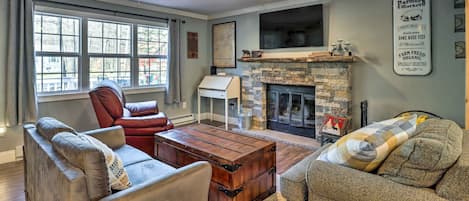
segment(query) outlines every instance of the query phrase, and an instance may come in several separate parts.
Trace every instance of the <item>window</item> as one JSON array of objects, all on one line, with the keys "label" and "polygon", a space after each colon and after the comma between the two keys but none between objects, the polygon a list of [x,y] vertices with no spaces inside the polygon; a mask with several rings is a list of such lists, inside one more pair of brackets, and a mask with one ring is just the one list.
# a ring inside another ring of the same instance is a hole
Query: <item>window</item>
[{"label": "window", "polygon": [[80,57],[80,48],[79,44],[80,34],[80,19],[68,17],[43,14],[36,14],[34,21],[35,25],[34,30],[34,35],[36,54],[35,60],[36,66],[36,81],[37,91],[41,93],[71,91],[79,90],[79,66],[78,62]]},{"label": "window", "polygon": [[167,68],[168,30],[150,26],[138,25],[138,54],[139,60],[138,64],[139,68],[139,86],[146,86],[153,85],[162,84],[166,83],[166,76]]},{"label": "window", "polygon": [[90,88],[94,88],[101,80],[109,79],[117,82],[122,87],[131,87],[131,57],[132,57],[130,49],[131,37],[131,24],[123,24],[110,22],[92,21],[88,21],[88,50],[90,57],[89,59],[90,63],[90,72],[89,76],[90,84]]},{"label": "window", "polygon": [[34,33],[36,58],[36,82],[38,94],[54,94],[84,92],[95,87],[101,80],[114,80],[121,86],[125,88],[142,88],[153,87],[165,84],[167,74],[168,30],[165,24],[147,21],[122,18],[71,11],[73,16],[58,14],[54,13],[42,12],[36,12],[34,22]]}]

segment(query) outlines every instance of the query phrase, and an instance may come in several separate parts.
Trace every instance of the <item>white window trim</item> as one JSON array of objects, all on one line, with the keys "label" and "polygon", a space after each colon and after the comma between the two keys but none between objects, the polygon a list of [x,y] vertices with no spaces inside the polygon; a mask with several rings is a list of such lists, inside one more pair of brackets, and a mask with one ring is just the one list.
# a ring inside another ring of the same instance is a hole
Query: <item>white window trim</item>
[{"label": "white window trim", "polygon": [[[41,5],[35,5],[34,11],[37,12],[49,14],[55,14],[69,16],[81,17],[81,25],[80,29],[81,33],[80,40],[80,58],[85,56],[89,57],[89,53],[85,54],[84,50],[87,50],[87,47],[82,47],[84,39],[85,30],[83,28],[88,19],[105,21],[108,20],[110,21],[127,23],[135,25],[140,24],[158,27],[168,28],[168,24],[162,22],[128,18],[123,17],[106,15],[107,14],[91,13],[82,11],[65,9],[52,7]],[[45,93],[37,94],[38,103],[42,103],[84,99],[89,99],[88,91],[81,88],[77,91],[69,91],[53,93]],[[164,83],[159,85],[145,86],[140,87],[134,86],[127,88],[123,88],[125,94],[136,94],[159,93],[167,91]],[[84,75],[83,73],[79,75],[81,77],[79,82],[83,82],[83,79],[88,79],[90,75]],[[138,55],[134,55],[132,59],[140,57]],[[84,71],[82,65],[80,68],[80,72]],[[137,40],[131,39],[131,43]],[[132,51],[137,48],[134,47],[130,50]],[[132,30],[138,26],[133,26]],[[132,37],[136,37],[134,34]],[[134,81],[138,83],[138,80]],[[83,87],[89,87],[87,86],[82,86]]]},{"label": "white window trim", "polygon": [[[88,92],[79,92],[77,93],[72,93],[50,94],[39,94],[38,97],[38,103],[58,102],[59,101],[77,100],[84,99],[89,99],[89,95]],[[128,95],[137,94],[159,93],[165,92],[166,88],[163,86],[158,86],[156,87],[140,88],[124,89],[124,94]]]}]

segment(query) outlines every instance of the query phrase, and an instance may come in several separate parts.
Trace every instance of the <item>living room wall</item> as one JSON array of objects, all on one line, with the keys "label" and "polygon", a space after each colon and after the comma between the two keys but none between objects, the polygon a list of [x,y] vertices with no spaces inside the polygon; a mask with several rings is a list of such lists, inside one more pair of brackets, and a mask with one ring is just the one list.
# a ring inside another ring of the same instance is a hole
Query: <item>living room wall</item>
[{"label": "living room wall", "polygon": [[[454,13],[464,13],[464,9],[457,10],[453,8],[453,1],[444,1],[436,0],[432,1],[432,28],[433,72],[427,76],[398,76],[393,72],[392,23],[392,0],[331,0],[326,5],[326,23],[328,27],[327,36],[329,43],[338,39],[344,39],[350,41],[355,49],[354,53],[357,57],[357,62],[352,65],[353,127],[357,128],[360,124],[360,101],[367,100],[369,104],[368,123],[392,117],[403,111],[416,109],[429,111],[453,120],[462,125],[464,121],[464,101],[465,97],[464,86],[464,59],[455,59],[454,41],[464,41],[464,33],[454,33]],[[242,49],[255,50],[259,49],[259,22],[258,13],[246,14],[209,21],[209,34],[211,34],[211,26],[220,22],[237,21],[237,41],[236,46],[238,58],[242,55]],[[283,52],[324,50],[326,48],[301,48],[296,49],[264,51],[268,53],[279,53]],[[236,69],[228,69],[224,71],[233,74],[240,74],[241,68],[246,63],[238,62]],[[223,102],[216,100],[214,111],[223,115]],[[211,40],[209,40],[209,58],[211,58]]]},{"label": "living room wall", "polygon": [[[208,55],[206,51],[208,43],[207,25],[207,21],[198,19],[156,12],[152,12],[152,16],[171,17],[177,17],[186,21],[182,26],[181,37],[181,45],[182,87],[183,98],[187,103],[187,108],[177,105],[164,105],[164,92],[159,92],[140,94],[133,94],[127,96],[129,102],[136,101],[157,100],[161,111],[167,113],[169,117],[185,114],[192,113],[196,107],[195,101],[196,89],[197,84],[201,81],[203,75],[208,73]],[[39,117],[48,116],[54,117],[70,125],[80,131],[98,128],[97,120],[89,98],[85,97],[80,99],[39,103]],[[17,127],[8,129],[4,136],[0,136],[0,152],[15,149],[15,147],[23,144],[23,136],[21,127]],[[199,53],[197,59],[188,59],[186,50],[187,44],[187,32],[198,32],[198,41]],[[7,27],[7,12],[8,6],[5,0],[0,2],[0,28],[6,33]],[[6,34],[4,34],[0,34],[0,71],[4,71],[6,52]],[[93,5],[97,7],[106,6],[107,9],[119,9],[123,7],[100,2]],[[0,82],[0,94],[5,94],[4,89],[4,83]],[[130,10],[127,7],[128,12],[142,12],[138,9]],[[0,80],[4,80],[4,73],[0,74]],[[0,99],[0,104],[4,104],[3,99]],[[94,2],[86,0],[80,2]],[[69,1],[67,0],[53,0],[56,1]],[[0,122],[3,118],[0,114]]]}]

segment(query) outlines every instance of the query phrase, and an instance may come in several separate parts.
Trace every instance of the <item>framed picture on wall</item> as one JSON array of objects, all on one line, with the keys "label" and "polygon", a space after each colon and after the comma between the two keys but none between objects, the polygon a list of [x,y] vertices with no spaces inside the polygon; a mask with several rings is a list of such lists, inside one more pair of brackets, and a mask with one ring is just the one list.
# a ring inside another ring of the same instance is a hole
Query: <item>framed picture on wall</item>
[{"label": "framed picture on wall", "polygon": [[454,0],[454,8],[465,8],[465,0]]},{"label": "framed picture on wall", "polygon": [[432,72],[431,31],[431,14],[430,12],[431,0],[415,0],[411,1],[393,0],[393,50],[394,72],[399,75],[419,75],[421,76],[430,74]]},{"label": "framed picture on wall", "polygon": [[466,57],[465,42],[466,41],[459,41],[455,42],[455,58],[458,59],[464,59]]},{"label": "framed picture on wall", "polygon": [[197,59],[198,57],[198,33],[196,32],[187,32],[187,57],[190,59]]},{"label": "framed picture on wall", "polygon": [[213,66],[216,66],[218,68],[236,68],[236,22],[231,22],[224,23],[212,25],[212,52]]},{"label": "framed picture on wall", "polygon": [[456,14],[455,17],[455,32],[465,32],[465,14]]}]

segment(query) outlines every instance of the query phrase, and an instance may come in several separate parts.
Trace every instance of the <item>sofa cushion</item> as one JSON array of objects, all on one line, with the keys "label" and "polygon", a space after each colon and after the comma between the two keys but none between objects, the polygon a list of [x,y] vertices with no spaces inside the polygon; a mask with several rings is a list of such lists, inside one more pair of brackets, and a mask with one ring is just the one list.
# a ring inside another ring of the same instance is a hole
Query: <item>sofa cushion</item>
[{"label": "sofa cushion", "polygon": [[122,159],[122,160],[124,167],[140,162],[146,161],[148,160],[152,160],[152,158],[147,154],[133,147],[128,145],[125,145],[113,151]]},{"label": "sofa cushion", "polygon": [[469,139],[469,131],[465,131],[463,138],[462,152],[458,160],[445,174],[436,187],[437,194],[441,196],[450,200],[469,200]]},{"label": "sofa cushion", "polygon": [[376,169],[388,155],[391,151],[409,138],[414,132],[416,128],[416,121],[417,115],[413,115],[406,117],[400,117],[372,124],[363,128],[357,130],[341,138],[327,149],[321,153],[317,160],[319,160],[345,166],[364,171],[370,172]]},{"label": "sofa cushion", "polygon": [[38,133],[49,141],[57,134],[61,132],[68,132],[73,133],[77,132],[74,129],[67,125],[53,118],[49,117],[43,117],[38,120],[36,126]]},{"label": "sofa cushion", "polygon": [[135,163],[133,164],[125,167],[126,170],[133,185],[137,185],[149,180],[149,179],[153,179],[167,175],[176,171],[176,169],[166,164],[156,160],[148,160],[143,162]]},{"label": "sofa cushion", "polygon": [[414,137],[405,142],[390,154],[378,171],[378,174],[383,176],[396,182],[417,187],[430,187],[437,183],[449,167],[455,163],[462,151],[462,139],[463,133],[461,129],[457,124],[450,120],[430,119],[419,126]]},{"label": "sofa cushion", "polygon": [[86,140],[84,140],[76,135],[68,132],[63,132],[54,136],[51,141],[53,148],[57,152],[73,165],[82,170],[86,176],[86,185],[90,200],[97,200],[111,194],[108,176],[108,172],[106,167],[104,154],[95,146],[90,143]]}]

